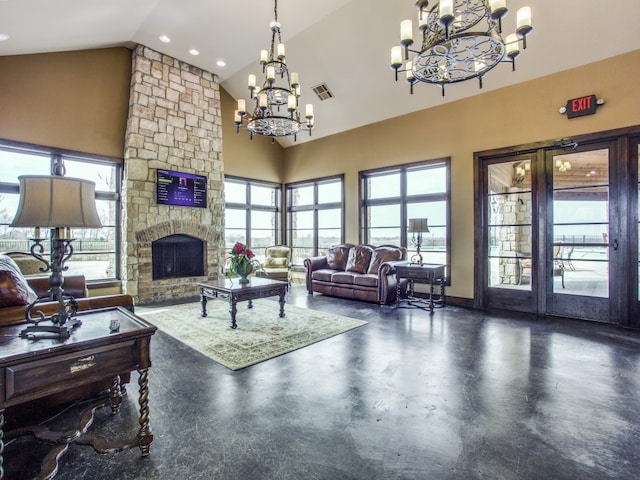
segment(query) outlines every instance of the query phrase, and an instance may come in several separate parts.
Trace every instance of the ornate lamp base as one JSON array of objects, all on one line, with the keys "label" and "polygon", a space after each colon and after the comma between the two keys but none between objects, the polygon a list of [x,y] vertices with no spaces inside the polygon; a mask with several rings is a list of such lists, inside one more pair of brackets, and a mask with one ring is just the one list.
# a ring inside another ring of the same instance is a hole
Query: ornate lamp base
[{"label": "ornate lamp base", "polygon": [[[28,324],[33,324],[20,331],[20,338],[68,338],[71,334],[72,330],[81,325],[81,320],[73,316],[76,314],[78,306],[77,302],[72,296],[65,296],[59,303],[59,312],[47,318],[42,311],[36,311],[39,317],[35,319],[31,317],[31,311],[37,304],[50,301],[50,297],[46,297],[37,299],[27,307],[26,316],[26,320]],[[41,324],[44,322],[51,322],[51,324]]]}]

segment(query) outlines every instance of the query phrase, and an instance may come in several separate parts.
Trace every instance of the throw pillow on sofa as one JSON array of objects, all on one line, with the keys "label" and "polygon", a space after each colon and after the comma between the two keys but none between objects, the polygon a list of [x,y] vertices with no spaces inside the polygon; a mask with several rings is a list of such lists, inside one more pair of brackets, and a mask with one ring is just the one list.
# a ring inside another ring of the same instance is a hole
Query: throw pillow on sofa
[{"label": "throw pillow on sofa", "polygon": [[359,245],[350,249],[345,270],[360,273],[366,273],[368,268],[372,253],[372,249],[370,247],[363,245]]},{"label": "throw pillow on sofa", "polygon": [[385,262],[402,260],[403,256],[403,252],[400,248],[392,247],[381,246],[374,249],[369,266],[368,272],[366,273],[373,274],[378,274],[379,269],[381,264]]},{"label": "throw pillow on sofa", "polygon": [[19,305],[27,305],[36,300],[37,296],[28,284],[17,265],[8,255],[0,255],[0,307],[5,307]]},{"label": "throw pillow on sofa", "polygon": [[342,245],[337,245],[329,247],[327,254],[327,264],[330,269],[341,270],[345,270],[348,257],[349,251],[354,245],[344,244]]}]

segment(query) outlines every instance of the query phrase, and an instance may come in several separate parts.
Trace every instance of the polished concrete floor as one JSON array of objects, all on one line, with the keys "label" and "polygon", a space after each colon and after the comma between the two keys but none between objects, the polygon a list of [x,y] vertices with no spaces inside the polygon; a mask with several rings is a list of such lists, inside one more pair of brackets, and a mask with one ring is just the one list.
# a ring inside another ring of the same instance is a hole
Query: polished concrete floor
[{"label": "polished concrete floor", "polygon": [[[490,315],[449,306],[432,314],[416,309],[398,309],[307,294],[303,286],[296,285],[288,297],[291,303],[367,320],[368,325],[237,372],[231,371],[159,331],[152,339],[151,422],[155,437],[149,458],[141,459],[138,449],[99,456],[90,447],[73,445],[61,461],[57,480],[108,479],[294,479],[325,480],[422,479],[637,479],[640,473],[640,333],[603,325],[573,321]],[[113,437],[136,433],[137,396],[135,378],[119,416],[100,411],[91,430]],[[72,408],[55,420],[63,422],[76,411]]]}]

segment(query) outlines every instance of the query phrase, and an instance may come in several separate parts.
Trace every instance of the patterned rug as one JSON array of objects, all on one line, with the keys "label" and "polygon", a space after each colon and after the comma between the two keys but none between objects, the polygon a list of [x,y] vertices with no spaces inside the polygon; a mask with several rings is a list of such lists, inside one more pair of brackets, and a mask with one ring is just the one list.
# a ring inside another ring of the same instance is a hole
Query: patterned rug
[{"label": "patterned rug", "polygon": [[229,306],[226,301],[211,301],[207,303],[207,318],[201,317],[201,306],[199,302],[163,307],[137,307],[135,313],[163,331],[219,363],[232,370],[238,370],[312,344],[361,326],[368,322],[285,304],[285,318],[279,318],[279,302],[270,300],[254,300],[252,309],[247,309],[247,302],[239,302],[236,319],[238,327],[234,330],[230,328]]}]

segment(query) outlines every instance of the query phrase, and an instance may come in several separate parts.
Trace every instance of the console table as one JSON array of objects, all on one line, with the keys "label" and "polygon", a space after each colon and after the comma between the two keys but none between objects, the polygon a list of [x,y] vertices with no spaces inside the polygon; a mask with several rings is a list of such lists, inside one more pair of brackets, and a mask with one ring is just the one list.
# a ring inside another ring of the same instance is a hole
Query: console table
[{"label": "console table", "polygon": [[285,298],[288,287],[288,282],[278,281],[252,275],[248,277],[249,283],[241,284],[238,278],[227,278],[221,279],[207,283],[200,283],[202,310],[202,318],[207,316],[206,306],[208,298],[214,299],[219,298],[227,299],[230,305],[231,323],[231,328],[236,330],[237,326],[236,318],[237,310],[237,303],[240,301],[248,301],[248,308],[253,308],[252,300],[255,299],[278,296],[280,307],[279,317],[284,317]]},{"label": "console table", "polygon": [[[48,465],[52,470],[46,478],[52,478],[57,471],[57,460],[67,449],[69,443],[91,443],[97,451],[112,452],[135,446],[140,448],[143,457],[148,455],[153,436],[149,423],[148,384],[148,372],[151,365],[150,356],[150,339],[157,329],[122,307],[77,313],[82,325],[74,329],[70,337],[65,339],[55,338],[26,339],[18,337],[25,324],[0,328],[0,480],[4,477],[3,466],[5,409],[75,387],[85,385],[104,378],[113,378],[110,399],[112,413],[118,413],[121,400],[120,376],[136,369],[139,373],[139,430],[136,438],[111,444],[105,441],[98,441],[99,445],[108,445],[101,450],[96,443],[83,441],[84,431],[76,431],[74,436],[67,433],[52,443],[57,443],[54,465]],[[24,429],[31,435],[34,429]],[[13,433],[7,432],[8,437]]]},{"label": "console table", "polygon": [[[408,264],[396,265],[396,278],[397,282],[396,303],[399,307],[402,301],[417,307],[427,309],[432,313],[435,307],[443,307],[445,299],[445,265],[435,264]],[[429,284],[430,286],[429,293],[427,298],[417,298],[414,294],[414,283]],[[406,297],[401,298],[402,289],[406,284]],[[436,284],[440,286],[440,292],[436,294],[435,289]]]}]

